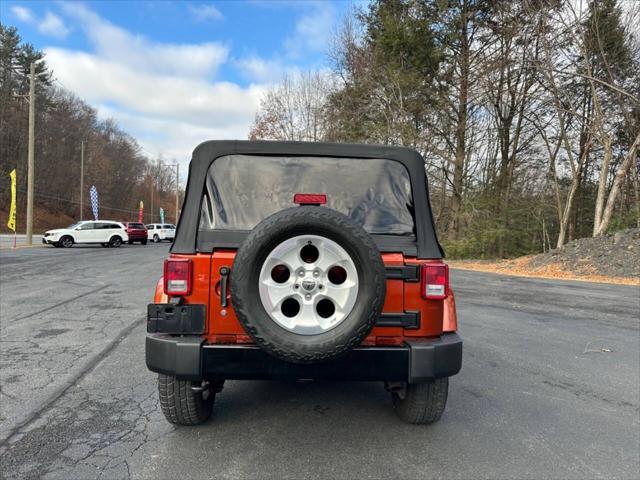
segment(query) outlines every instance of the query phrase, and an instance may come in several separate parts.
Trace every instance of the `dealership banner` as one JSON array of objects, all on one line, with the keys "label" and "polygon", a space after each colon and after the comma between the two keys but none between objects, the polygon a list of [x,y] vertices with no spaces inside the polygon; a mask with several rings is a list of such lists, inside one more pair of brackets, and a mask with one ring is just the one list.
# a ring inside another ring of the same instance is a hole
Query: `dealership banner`
[{"label": "dealership banner", "polygon": [[165,223],[165,219],[164,210],[163,208],[160,208],[160,223],[163,224]]},{"label": "dealership banner", "polygon": [[96,185],[92,185],[89,192],[92,209],[94,217],[94,220],[98,221],[98,192],[95,186]]},{"label": "dealership banner", "polygon": [[142,223],[143,222],[144,206],[143,201],[140,201],[139,207],[138,218],[138,223]]},{"label": "dealership banner", "polygon": [[16,227],[16,171],[14,168],[9,174],[11,182],[11,202],[7,227],[15,233]]}]

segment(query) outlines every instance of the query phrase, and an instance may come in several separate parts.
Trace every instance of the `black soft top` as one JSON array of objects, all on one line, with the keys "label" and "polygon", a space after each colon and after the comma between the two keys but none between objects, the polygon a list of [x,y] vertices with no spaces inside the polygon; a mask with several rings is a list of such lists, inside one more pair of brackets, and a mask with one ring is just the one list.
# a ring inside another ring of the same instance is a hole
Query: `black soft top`
[{"label": "black soft top", "polygon": [[403,164],[409,173],[414,204],[415,226],[415,238],[390,235],[372,235],[382,252],[401,252],[408,256],[415,256],[422,259],[444,258],[444,254],[436,235],[429,199],[424,160],[420,154],[409,148],[372,145],[267,141],[208,141],[198,145],[193,152],[184,202],[171,252],[179,254],[194,254],[198,252],[211,252],[215,248],[238,248],[249,232],[243,231],[199,231],[201,208],[208,170],[213,162],[220,157],[237,154],[271,156],[311,156],[368,159],[385,159],[397,161]]}]

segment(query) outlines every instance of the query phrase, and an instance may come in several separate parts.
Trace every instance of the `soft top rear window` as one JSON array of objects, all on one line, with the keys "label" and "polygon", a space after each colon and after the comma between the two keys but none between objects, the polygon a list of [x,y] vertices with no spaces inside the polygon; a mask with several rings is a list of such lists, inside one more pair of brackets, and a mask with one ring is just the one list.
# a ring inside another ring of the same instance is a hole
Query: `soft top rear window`
[{"label": "soft top rear window", "polygon": [[293,197],[295,193],[322,193],[327,195],[327,206],[343,213],[372,234],[411,235],[415,234],[412,195],[409,174],[405,166],[395,160],[298,156],[227,155],[216,159],[208,170],[200,220],[200,230],[251,230],[264,218],[283,209],[294,206]]}]

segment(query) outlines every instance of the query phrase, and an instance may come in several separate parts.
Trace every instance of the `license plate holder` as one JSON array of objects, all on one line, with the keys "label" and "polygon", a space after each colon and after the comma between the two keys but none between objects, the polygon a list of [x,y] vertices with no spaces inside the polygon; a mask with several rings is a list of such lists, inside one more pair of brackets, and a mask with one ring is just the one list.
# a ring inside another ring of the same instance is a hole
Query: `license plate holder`
[{"label": "license plate holder", "polygon": [[206,312],[205,305],[195,304],[178,305],[170,304],[148,304],[147,327],[147,333],[154,333],[177,334],[204,334],[206,326]]}]

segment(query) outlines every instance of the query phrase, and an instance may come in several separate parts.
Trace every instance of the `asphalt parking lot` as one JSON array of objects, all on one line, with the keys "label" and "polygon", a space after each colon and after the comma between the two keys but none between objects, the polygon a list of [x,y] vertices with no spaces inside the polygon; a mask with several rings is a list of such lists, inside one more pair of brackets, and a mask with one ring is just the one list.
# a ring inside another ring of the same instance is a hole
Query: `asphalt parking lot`
[{"label": "asphalt parking lot", "polygon": [[75,247],[71,249],[37,248],[0,251],[0,478],[10,478],[392,478],[638,478],[640,466],[640,287],[520,278],[457,270],[452,272],[465,348],[462,373],[452,379],[448,407],[441,421],[433,426],[404,425],[395,417],[389,396],[378,383],[339,383],[229,382],[216,400],[213,418],[204,426],[178,429],[165,421],[159,409],[154,376],[144,365],[145,314],[169,244],[115,248]]}]

